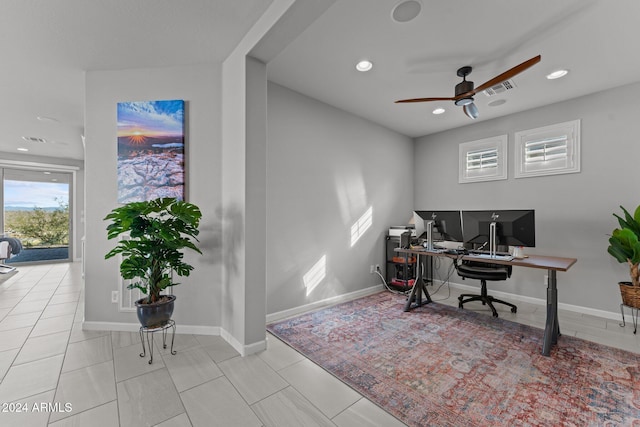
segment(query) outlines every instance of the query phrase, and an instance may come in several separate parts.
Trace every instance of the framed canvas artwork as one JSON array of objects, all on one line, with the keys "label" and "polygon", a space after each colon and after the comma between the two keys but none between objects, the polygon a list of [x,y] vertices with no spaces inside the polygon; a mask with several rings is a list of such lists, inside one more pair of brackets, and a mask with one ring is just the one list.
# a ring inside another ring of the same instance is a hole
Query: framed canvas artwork
[{"label": "framed canvas artwork", "polygon": [[117,104],[117,147],[118,203],[125,203],[150,200],[161,197],[173,197],[181,200],[185,200],[185,145],[184,124],[185,102],[181,100],[162,100],[160,101],[124,102]]}]

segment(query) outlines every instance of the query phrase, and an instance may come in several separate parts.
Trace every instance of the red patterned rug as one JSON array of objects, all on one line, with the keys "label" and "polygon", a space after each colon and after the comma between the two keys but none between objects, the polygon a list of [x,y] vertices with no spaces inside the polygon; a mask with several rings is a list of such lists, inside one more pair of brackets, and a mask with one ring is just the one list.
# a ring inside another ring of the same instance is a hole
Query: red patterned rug
[{"label": "red patterned rug", "polygon": [[387,291],[269,325],[267,330],[408,425],[417,426],[640,426],[640,355],[567,336],[561,336],[550,357],[541,356],[543,330],[482,314],[434,303],[416,309],[408,313],[402,312],[406,298]]}]

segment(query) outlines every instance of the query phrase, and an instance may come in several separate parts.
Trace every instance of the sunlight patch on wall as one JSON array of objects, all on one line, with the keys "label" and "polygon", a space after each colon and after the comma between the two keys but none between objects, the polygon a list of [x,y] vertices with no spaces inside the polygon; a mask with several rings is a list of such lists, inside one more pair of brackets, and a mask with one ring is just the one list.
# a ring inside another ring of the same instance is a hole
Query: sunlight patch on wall
[{"label": "sunlight patch on wall", "polygon": [[372,207],[370,206],[364,214],[352,225],[351,230],[351,246],[353,247],[356,243],[372,225]]},{"label": "sunlight patch on wall", "polygon": [[303,281],[306,288],[306,295],[308,296],[322,281],[326,275],[326,255],[323,255],[316,264],[314,264],[311,268],[303,277]]}]

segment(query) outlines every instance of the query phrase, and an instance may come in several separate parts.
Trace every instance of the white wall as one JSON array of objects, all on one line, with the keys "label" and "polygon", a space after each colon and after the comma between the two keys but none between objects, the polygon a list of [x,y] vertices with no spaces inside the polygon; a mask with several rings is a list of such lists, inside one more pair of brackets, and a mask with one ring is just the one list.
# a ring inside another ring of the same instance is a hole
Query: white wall
[{"label": "white wall", "polygon": [[[267,215],[267,313],[273,314],[381,284],[379,277],[369,273],[370,264],[380,264],[384,270],[385,254],[385,236],[389,226],[406,224],[412,213],[413,182],[411,168],[414,142],[409,138],[273,83],[268,84]],[[326,256],[326,278],[308,295],[302,278],[323,255]],[[369,207],[373,207],[373,225],[352,248],[350,240],[351,227]],[[252,240],[247,236],[248,245]]]},{"label": "white wall", "polygon": [[[577,263],[567,272],[558,274],[559,303],[619,313],[620,297],[616,282],[627,279],[627,269],[607,254],[608,235],[617,224],[611,213],[619,211],[619,204],[633,210],[640,202],[637,183],[640,125],[637,115],[637,100],[640,95],[640,84],[635,84],[556,104],[417,139],[414,166],[415,192],[414,209],[536,209],[536,248],[525,250],[531,253],[578,258]],[[581,119],[582,153],[582,171],[577,174],[515,179],[513,174],[514,132],[566,121]],[[458,144],[507,133],[509,138],[508,180],[458,185]],[[516,269],[510,281],[490,285],[492,289],[545,300],[544,270]],[[466,280],[466,286],[477,282]]]},{"label": "white wall", "polygon": [[117,205],[117,184],[116,107],[118,102],[151,100],[182,99],[186,101],[186,138],[187,200],[199,206],[203,214],[199,239],[203,256],[193,253],[186,254],[186,260],[196,267],[189,278],[180,278],[180,285],[173,288],[177,298],[174,318],[182,331],[195,330],[205,333],[216,333],[220,324],[222,273],[222,226],[219,214],[222,203],[221,83],[222,79],[221,65],[113,71],[92,71],[87,73],[86,90],[86,231],[85,320],[94,326],[116,327],[120,324],[137,325],[135,314],[118,312],[116,304],[110,303],[111,291],[117,289],[119,280],[118,259],[104,260],[104,256],[115,244],[106,239],[106,224],[102,219]]}]

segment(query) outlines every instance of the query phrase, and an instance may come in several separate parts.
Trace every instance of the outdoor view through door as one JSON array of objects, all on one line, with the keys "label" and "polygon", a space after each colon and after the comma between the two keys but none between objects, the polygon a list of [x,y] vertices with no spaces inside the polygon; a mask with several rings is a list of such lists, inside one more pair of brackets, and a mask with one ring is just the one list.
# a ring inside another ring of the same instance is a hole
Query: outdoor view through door
[{"label": "outdoor view through door", "polygon": [[[39,262],[70,260],[70,232],[69,199],[71,177],[70,173],[29,170],[3,169],[3,213],[2,229],[3,236],[0,240],[8,240],[11,253],[3,262],[10,265],[25,262]],[[7,256],[3,253],[1,258]]]}]

